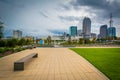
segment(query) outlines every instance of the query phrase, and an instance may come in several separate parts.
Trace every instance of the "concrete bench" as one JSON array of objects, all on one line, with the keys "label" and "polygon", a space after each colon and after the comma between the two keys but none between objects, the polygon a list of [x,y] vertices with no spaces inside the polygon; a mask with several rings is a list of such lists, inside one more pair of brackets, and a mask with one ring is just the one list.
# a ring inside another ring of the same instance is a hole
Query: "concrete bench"
[{"label": "concrete bench", "polygon": [[34,53],[30,54],[20,59],[15,62],[14,63],[14,71],[19,71],[24,70],[24,63],[28,61],[29,59],[33,58],[37,58],[38,56],[38,54],[37,53]]}]

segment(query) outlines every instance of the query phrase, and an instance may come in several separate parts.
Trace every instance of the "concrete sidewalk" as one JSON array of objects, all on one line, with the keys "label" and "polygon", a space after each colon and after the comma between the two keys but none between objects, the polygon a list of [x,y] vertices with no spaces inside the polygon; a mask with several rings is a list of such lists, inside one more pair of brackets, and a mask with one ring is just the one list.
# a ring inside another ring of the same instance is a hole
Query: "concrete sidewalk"
[{"label": "concrete sidewalk", "polygon": [[[83,58],[74,52],[70,50],[67,48],[38,48],[30,50],[25,50],[21,52],[16,53],[2,58],[0,58],[0,80],[109,80],[108,78],[93,66],[87,61]],[[38,58],[32,59],[31,59],[29,63],[26,64],[25,69],[24,71],[18,71],[14,72],[13,69],[13,65],[14,61],[15,61],[33,52],[39,53],[38,54]]]}]

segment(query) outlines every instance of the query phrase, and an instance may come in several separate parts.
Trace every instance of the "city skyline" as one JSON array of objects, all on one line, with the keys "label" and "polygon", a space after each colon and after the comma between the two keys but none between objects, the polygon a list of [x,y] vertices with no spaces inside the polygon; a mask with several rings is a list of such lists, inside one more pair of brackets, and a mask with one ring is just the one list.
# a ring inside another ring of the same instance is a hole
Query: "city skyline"
[{"label": "city skyline", "polygon": [[91,21],[92,21],[91,28],[91,32],[99,34],[99,30],[101,25],[107,24],[109,28],[109,15],[112,11],[113,15],[113,23],[114,27],[116,27],[117,36],[119,36],[120,38],[120,21],[119,23],[120,17],[119,10],[120,6],[119,5],[120,1],[119,0],[113,1],[115,0],[100,0],[96,1],[90,0],[82,1],[84,0],[24,0],[26,1],[22,0],[18,1],[19,0],[0,0],[0,11],[1,9],[0,17],[0,21],[4,22],[5,30],[4,28],[5,34],[5,36],[10,36],[10,33],[12,36],[12,31],[15,30],[21,30],[23,33],[23,35],[30,35],[34,36],[47,35],[55,35],[60,34],[64,32],[69,32],[69,27],[73,25],[77,26],[78,29],[82,29],[82,23],[83,19],[85,16],[90,17]]}]

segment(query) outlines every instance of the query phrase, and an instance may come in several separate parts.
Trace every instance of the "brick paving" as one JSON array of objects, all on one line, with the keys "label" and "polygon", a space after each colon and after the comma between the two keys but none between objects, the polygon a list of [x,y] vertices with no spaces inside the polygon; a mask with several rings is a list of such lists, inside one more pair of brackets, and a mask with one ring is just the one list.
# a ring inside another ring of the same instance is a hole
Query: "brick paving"
[{"label": "brick paving", "polygon": [[[87,61],[83,58],[74,52],[67,48],[38,48],[30,50],[25,50],[8,56],[1,58],[0,59],[0,80],[109,80],[109,79],[92,65]],[[25,64],[25,70],[23,71],[13,71],[13,63],[17,60],[33,52],[39,53],[38,54],[38,58],[29,59],[31,60],[29,62]]]}]

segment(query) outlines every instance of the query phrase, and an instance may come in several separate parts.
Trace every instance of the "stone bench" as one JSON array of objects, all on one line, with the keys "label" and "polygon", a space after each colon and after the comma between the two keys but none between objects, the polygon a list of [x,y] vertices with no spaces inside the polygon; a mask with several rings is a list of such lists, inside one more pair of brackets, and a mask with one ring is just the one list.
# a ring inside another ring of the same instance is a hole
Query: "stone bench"
[{"label": "stone bench", "polygon": [[14,63],[14,71],[19,71],[24,70],[24,63],[28,61],[29,59],[33,58],[37,58],[38,56],[38,54],[37,53],[34,53],[30,54],[20,59],[15,62]]}]

